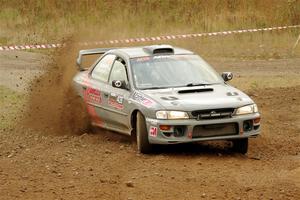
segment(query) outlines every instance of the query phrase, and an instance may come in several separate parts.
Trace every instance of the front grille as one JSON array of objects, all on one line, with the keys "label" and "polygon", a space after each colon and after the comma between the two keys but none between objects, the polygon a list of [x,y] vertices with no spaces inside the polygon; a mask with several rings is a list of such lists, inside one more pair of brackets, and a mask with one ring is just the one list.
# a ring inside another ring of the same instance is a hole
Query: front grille
[{"label": "front grille", "polygon": [[223,108],[221,109],[213,109],[201,110],[193,111],[191,112],[192,116],[198,120],[211,119],[229,118],[231,117],[233,112],[234,112],[234,108]]},{"label": "front grille", "polygon": [[236,123],[226,123],[224,124],[220,124],[202,125],[198,125],[194,127],[192,137],[195,138],[208,137],[219,136],[234,135],[238,134],[238,124]]}]

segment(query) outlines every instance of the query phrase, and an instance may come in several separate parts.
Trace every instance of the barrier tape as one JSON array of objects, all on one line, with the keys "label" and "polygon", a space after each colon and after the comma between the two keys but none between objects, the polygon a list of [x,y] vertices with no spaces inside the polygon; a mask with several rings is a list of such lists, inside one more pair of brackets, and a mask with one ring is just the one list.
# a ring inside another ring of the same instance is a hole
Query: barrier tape
[{"label": "barrier tape", "polygon": [[[289,25],[291,26],[272,27],[268,28],[248,29],[241,30],[223,31],[219,32],[201,33],[190,34],[172,35],[149,37],[148,37],[133,38],[116,40],[108,40],[92,42],[79,42],[79,45],[83,46],[96,45],[102,45],[123,44],[139,42],[161,41],[165,40],[184,39],[194,38],[201,37],[207,37],[214,36],[227,35],[236,34],[247,33],[260,32],[269,31],[280,30],[296,28],[300,28],[300,25]],[[62,47],[66,45],[65,43],[61,44],[46,44],[24,45],[1,46],[0,47],[0,51],[25,50],[30,49],[43,49],[58,48]]]}]

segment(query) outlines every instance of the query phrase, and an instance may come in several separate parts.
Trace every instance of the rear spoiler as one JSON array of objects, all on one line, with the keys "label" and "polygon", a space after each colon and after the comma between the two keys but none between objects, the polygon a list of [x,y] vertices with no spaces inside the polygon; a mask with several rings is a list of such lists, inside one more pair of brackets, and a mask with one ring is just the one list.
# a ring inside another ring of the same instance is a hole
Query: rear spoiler
[{"label": "rear spoiler", "polygon": [[117,48],[95,48],[97,49],[92,49],[80,50],[78,56],[77,60],[76,61],[77,66],[80,71],[85,71],[86,69],[82,67],[82,58],[83,56],[99,54],[103,54],[110,50],[115,49]]}]

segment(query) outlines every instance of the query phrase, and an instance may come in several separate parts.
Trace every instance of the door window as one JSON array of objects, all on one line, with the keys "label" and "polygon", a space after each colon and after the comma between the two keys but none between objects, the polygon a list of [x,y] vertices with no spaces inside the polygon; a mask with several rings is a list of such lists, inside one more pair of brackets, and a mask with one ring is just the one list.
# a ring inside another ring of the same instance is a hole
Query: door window
[{"label": "door window", "polygon": [[126,68],[124,64],[126,62],[122,61],[124,60],[118,59],[114,62],[112,70],[110,75],[109,82],[111,84],[113,80],[125,81],[126,84],[128,84],[128,80],[127,77]]},{"label": "door window", "polygon": [[99,61],[93,70],[91,75],[92,77],[92,78],[105,82],[109,81],[108,80],[109,75],[112,64],[116,56],[111,54],[108,54]]}]

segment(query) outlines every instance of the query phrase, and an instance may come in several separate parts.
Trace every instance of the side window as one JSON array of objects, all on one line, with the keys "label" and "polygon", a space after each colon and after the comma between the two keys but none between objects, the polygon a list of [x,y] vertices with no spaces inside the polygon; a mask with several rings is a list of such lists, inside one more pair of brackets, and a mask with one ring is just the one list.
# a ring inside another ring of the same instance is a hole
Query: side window
[{"label": "side window", "polygon": [[92,77],[92,78],[105,82],[109,81],[108,80],[108,78],[112,64],[116,56],[111,54],[108,54],[100,60],[93,70],[91,75]]},{"label": "side window", "polygon": [[122,63],[126,63],[120,59],[118,59],[114,62],[113,66],[110,76],[109,80],[109,84],[111,84],[113,80],[116,80],[125,81],[127,85],[128,83],[127,75],[126,70],[126,68],[124,64]]}]

